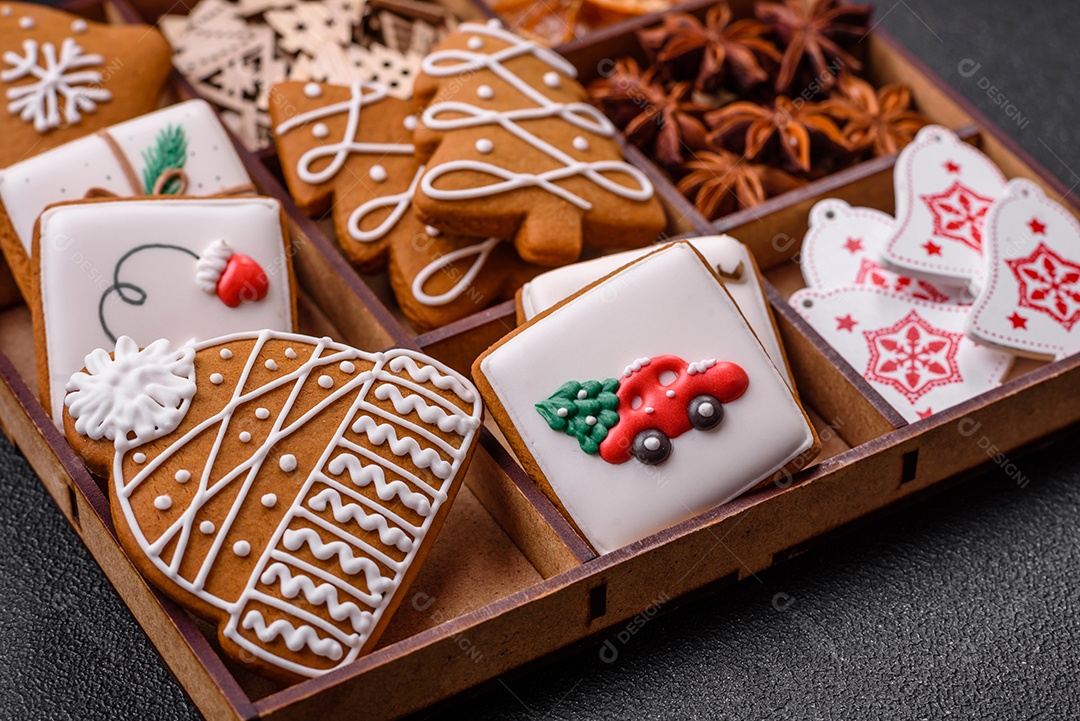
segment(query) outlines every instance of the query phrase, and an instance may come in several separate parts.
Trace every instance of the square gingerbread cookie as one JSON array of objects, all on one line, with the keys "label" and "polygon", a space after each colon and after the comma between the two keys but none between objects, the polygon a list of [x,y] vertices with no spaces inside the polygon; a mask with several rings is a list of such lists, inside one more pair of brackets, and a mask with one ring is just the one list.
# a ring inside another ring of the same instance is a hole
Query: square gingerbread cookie
[{"label": "square gingerbread cookie", "polygon": [[713,271],[691,245],[681,241],[638,260],[534,318],[481,356],[473,367],[473,375],[491,411],[523,465],[598,552],[605,554],[730,500],[819,449],[817,435],[786,381]]}]

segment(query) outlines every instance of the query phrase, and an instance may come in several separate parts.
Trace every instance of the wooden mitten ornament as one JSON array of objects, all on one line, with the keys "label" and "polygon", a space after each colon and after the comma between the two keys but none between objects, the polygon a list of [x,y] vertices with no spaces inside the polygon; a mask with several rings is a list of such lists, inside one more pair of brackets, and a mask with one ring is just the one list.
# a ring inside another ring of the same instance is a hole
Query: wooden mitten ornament
[{"label": "wooden mitten ornament", "polygon": [[883,253],[884,263],[898,272],[949,284],[960,285],[980,279],[984,271],[983,246],[983,229],[986,213],[1005,186],[1005,177],[992,161],[977,149],[959,139],[954,133],[940,126],[928,126],[919,131],[915,141],[901,152],[894,170],[896,209],[896,228]]},{"label": "wooden mitten ornament", "polygon": [[415,193],[415,206],[422,221],[465,236],[511,238],[522,260],[548,267],[578,261],[583,245],[602,247],[639,247],[655,240],[667,222],[647,176],[623,160],[612,123],[590,104],[571,64],[555,53],[504,30],[496,20],[485,24],[465,23],[449,35],[425,59],[414,89],[418,106],[425,107],[415,137],[418,157],[428,166]]},{"label": "wooden mitten ornament", "polygon": [[998,385],[1010,367],[1012,356],[975,343],[963,335],[969,307],[933,303],[876,287],[863,285],[824,290],[804,289],[794,294],[789,301],[812,327],[906,419],[913,422],[969,399]]},{"label": "wooden mitten ornament", "polygon": [[967,328],[968,334],[978,341],[1020,354],[1042,359],[1059,359],[1080,351],[1080,225],[1069,211],[1047,197],[1039,186],[1029,180],[1009,181],[1002,197],[994,204],[987,217],[985,250],[989,269],[985,284],[973,307]]},{"label": "wooden mitten ornament", "polygon": [[216,623],[225,653],[265,675],[286,681],[315,676],[348,663],[373,647],[429,550],[457,492],[479,435],[482,407],[472,383],[432,359],[405,349],[369,354],[327,339],[265,331],[225,337],[175,349],[162,339],[140,350],[132,340],[120,337],[114,354],[98,349],[86,357],[86,369],[70,377],[64,420],[69,441],[95,472],[108,476],[112,511],[122,545],[145,576],[181,605]]},{"label": "wooden mitten ornament", "polygon": [[895,228],[894,219],[887,214],[871,208],[854,208],[842,200],[828,199],[816,204],[810,213],[809,226],[800,251],[800,267],[807,287],[824,290],[853,285],[867,285],[933,302],[967,305],[971,300],[964,288],[953,285],[939,284],[897,273],[880,265],[881,255]]}]

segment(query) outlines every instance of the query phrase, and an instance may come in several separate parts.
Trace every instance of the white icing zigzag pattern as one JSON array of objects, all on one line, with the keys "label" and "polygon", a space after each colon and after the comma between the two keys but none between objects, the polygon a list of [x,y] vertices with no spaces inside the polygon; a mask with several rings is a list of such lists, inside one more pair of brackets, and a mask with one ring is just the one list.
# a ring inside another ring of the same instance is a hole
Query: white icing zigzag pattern
[{"label": "white icing zigzag pattern", "polygon": [[[494,164],[477,160],[453,160],[432,168],[421,180],[421,191],[432,199],[457,200],[490,196],[525,187],[538,187],[586,211],[592,209],[592,203],[555,183],[566,178],[582,177],[608,192],[627,199],[645,201],[653,196],[653,187],[643,172],[623,161],[607,160],[588,162],[579,160],[522,127],[518,122],[557,117],[578,130],[606,138],[614,137],[614,126],[595,108],[583,102],[564,103],[553,101],[507,68],[504,62],[530,54],[569,78],[576,78],[576,71],[567,61],[551,51],[508,32],[493,24],[465,23],[459,31],[506,42],[509,46],[491,53],[452,49],[433,52],[423,60],[422,69],[429,76],[439,78],[466,77],[483,70],[490,71],[536,106],[500,111],[459,101],[445,101],[431,105],[423,113],[422,122],[433,130],[446,131],[485,126],[499,126],[530,146],[542,152],[561,167],[540,173],[516,173]],[[435,182],[444,175],[462,171],[485,173],[502,180],[484,186],[456,189],[438,189]],[[628,175],[638,187],[627,187],[614,182],[606,174]]]},{"label": "white icing zigzag pattern", "polygon": [[339,523],[353,521],[365,531],[377,531],[380,539],[385,545],[397,547],[401,552],[408,552],[412,547],[412,541],[407,534],[400,529],[391,527],[383,515],[373,514],[367,514],[359,504],[349,503],[343,503],[340,493],[331,488],[326,488],[307,502],[312,509],[323,512],[330,506],[334,517]]},{"label": "white icing zigzag pattern", "polygon": [[[325,339],[265,331],[216,339],[197,346],[236,363],[227,380],[235,389],[222,410],[193,425],[161,452],[132,464],[124,459],[140,454],[141,439],[131,439],[123,428],[118,430],[113,469],[114,492],[132,535],[144,554],[174,585],[227,615],[221,635],[246,653],[299,676],[316,676],[328,667],[281,654],[274,641],[280,637],[293,652],[304,650],[342,664],[355,659],[389,606],[449,489],[450,481],[460,474],[480,423],[480,401],[471,402],[470,427],[458,446],[451,445],[422,420],[410,421],[365,400],[378,383],[395,382],[455,415],[456,401],[431,389],[450,390],[460,397],[478,398],[466,380],[433,360],[406,350],[371,355]],[[292,435],[315,420],[331,422],[332,435],[300,484],[269,494],[254,484],[264,466],[276,476],[279,451]],[[172,493],[172,504],[142,504],[137,517],[131,500],[145,482],[156,481],[187,444],[203,437],[214,442],[199,471],[185,477],[184,494]],[[231,421],[239,408],[269,426],[261,444],[252,443],[247,457],[230,469],[214,463],[224,441],[237,433]],[[251,371],[266,366],[265,344],[271,340],[313,346],[309,358],[289,372],[281,370],[259,388],[246,388]],[[248,561],[251,570],[246,587],[229,601],[216,595],[212,569],[225,548]],[[277,525],[261,549],[237,537],[238,515],[255,509]],[[381,438],[378,452],[357,445],[345,436],[359,419],[372,426],[369,435]],[[153,541],[146,538],[139,518],[145,513],[166,514],[174,521]],[[399,498],[424,520],[416,526],[379,504]],[[302,413],[291,413],[302,389],[323,388],[326,394]],[[374,484],[378,500],[354,492],[326,474],[341,475],[346,469],[356,487]],[[406,469],[413,458],[430,464],[441,482],[434,485]],[[208,520],[204,507],[228,488],[228,513]],[[266,394],[280,395],[289,390],[286,402],[271,412],[253,413]],[[338,367],[347,378],[328,387],[307,382]],[[252,345],[246,359],[218,352],[233,343]],[[310,604],[325,606],[325,616],[288,602],[301,592]],[[341,576],[302,558],[309,552],[320,561],[332,561],[341,568]],[[388,424],[378,425],[376,418],[394,422],[416,437],[399,439]],[[265,587],[277,580],[282,590],[278,595],[266,594]],[[354,533],[354,523],[378,536]],[[387,471],[403,480],[385,481]],[[401,456],[399,464],[382,448]],[[211,544],[192,542],[195,537],[209,539]],[[352,402],[342,414],[342,398]],[[408,375],[394,375],[392,365]],[[360,371],[358,359],[371,368]]]},{"label": "white icing zigzag pattern", "polygon": [[375,397],[380,400],[391,400],[397,413],[404,415],[411,413],[415,413],[426,423],[435,425],[445,432],[452,432],[463,435],[474,428],[476,424],[475,420],[456,407],[454,412],[449,412],[439,407],[426,403],[419,394],[411,394],[406,398],[395,384],[385,383],[376,388]]},{"label": "white icing zigzag pattern", "polygon": [[295,598],[302,592],[306,600],[313,605],[325,605],[332,618],[339,621],[348,619],[357,633],[366,633],[373,626],[373,617],[370,612],[361,610],[359,606],[350,601],[339,601],[337,588],[328,583],[317,584],[310,578],[302,574],[293,576],[289,567],[279,562],[270,565],[261,577],[262,583],[270,585],[279,580],[282,594],[287,598]]},{"label": "white icing zigzag pattern", "polygon": [[379,424],[370,416],[365,415],[359,417],[352,426],[352,430],[356,433],[366,433],[368,440],[372,443],[378,445],[388,444],[394,455],[409,455],[413,463],[420,468],[428,468],[436,476],[441,479],[448,479],[452,473],[452,468],[450,464],[442,459],[436,450],[429,448],[424,448],[413,438],[408,436],[399,439],[394,427],[389,424]]}]

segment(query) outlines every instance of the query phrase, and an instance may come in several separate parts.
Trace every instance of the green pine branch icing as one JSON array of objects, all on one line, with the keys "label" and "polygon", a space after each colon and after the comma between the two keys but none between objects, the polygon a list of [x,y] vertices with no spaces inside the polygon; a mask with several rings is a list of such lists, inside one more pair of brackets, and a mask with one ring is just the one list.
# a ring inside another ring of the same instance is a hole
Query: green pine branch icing
[{"label": "green pine branch icing", "polygon": [[[188,142],[182,126],[174,126],[170,124],[158,134],[155,145],[143,151],[142,156],[144,161],[143,180],[146,194],[151,194],[160,176],[169,169],[182,168],[187,160],[187,148]],[[162,188],[162,194],[176,194],[180,187],[180,180],[174,177]]]},{"label": "green pine branch icing", "polygon": [[[619,420],[618,410],[619,400],[615,392],[619,386],[619,381],[613,377],[602,381],[589,380],[583,383],[570,381],[562,385],[547,399],[534,406],[552,430],[562,432],[577,439],[582,450],[591,455],[598,454],[600,444],[606,437],[609,431]],[[590,418],[596,420],[592,423],[588,422]]]}]

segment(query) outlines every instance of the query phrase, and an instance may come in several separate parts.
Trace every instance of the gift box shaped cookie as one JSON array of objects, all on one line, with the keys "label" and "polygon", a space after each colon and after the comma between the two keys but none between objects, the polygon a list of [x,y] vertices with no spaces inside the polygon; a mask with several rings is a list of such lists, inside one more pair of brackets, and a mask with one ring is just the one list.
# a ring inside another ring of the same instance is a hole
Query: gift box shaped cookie
[{"label": "gift box shaped cookie", "polygon": [[224,128],[205,101],[191,100],[127,121],[0,170],[0,246],[24,297],[32,295],[30,257],[34,226],[39,215],[49,205],[92,197],[163,195],[203,196],[254,192],[251,181]]},{"label": "gift box shaped cookie", "polygon": [[41,398],[57,423],[61,424],[66,380],[83,366],[86,355],[97,348],[110,347],[124,335],[144,346],[162,337],[177,345],[233,333],[265,329],[293,332],[296,326],[295,283],[291,265],[292,249],[280,202],[269,198],[171,198],[90,200],[50,207],[41,215],[34,239],[34,287],[28,301],[34,321]]},{"label": "gift box shaped cookie", "polygon": [[601,554],[616,549],[729,500],[818,452],[818,437],[786,382],[715,273],[691,245],[683,241],[663,248],[596,282],[513,332],[478,359],[472,371],[488,406],[525,468]]},{"label": "gift box shaped cookie", "polygon": [[91,469],[110,478],[110,500],[120,542],[140,571],[159,588],[190,610],[217,623],[222,647],[228,655],[264,674],[289,682],[317,675],[350,662],[373,647],[429,549],[460,486],[479,435],[482,407],[472,383],[434,360],[406,349],[371,354],[325,339],[266,331],[229,336],[175,349],[162,339],[143,349],[121,337],[112,354],[100,349],[87,356],[85,369],[71,377],[64,420],[67,437]]}]

